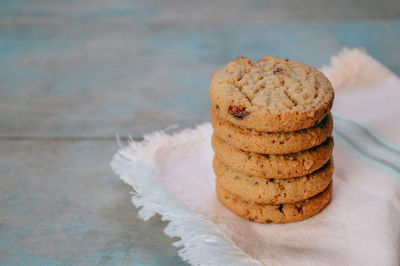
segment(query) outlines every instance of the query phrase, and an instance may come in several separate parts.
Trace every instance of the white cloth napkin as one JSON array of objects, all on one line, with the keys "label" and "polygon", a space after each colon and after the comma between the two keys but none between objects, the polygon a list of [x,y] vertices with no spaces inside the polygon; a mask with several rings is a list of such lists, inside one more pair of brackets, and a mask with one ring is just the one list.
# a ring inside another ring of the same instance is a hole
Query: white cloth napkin
[{"label": "white cloth napkin", "polygon": [[213,154],[210,143],[212,129],[209,123],[171,135],[159,132],[148,135],[143,142],[131,142],[114,156],[111,164],[115,172],[134,189],[132,201],[138,207],[142,207],[139,214],[145,221],[157,213],[170,222],[165,231],[167,235],[182,239],[174,244],[180,248],[179,254],[183,259],[195,265],[241,265],[245,264],[264,265],[400,265],[400,148],[394,145],[400,145],[400,79],[359,49],[345,50],[332,59],[331,66],[322,68],[334,85],[336,96],[333,110],[335,114],[335,147],[334,154],[335,164],[333,197],[329,206],[316,216],[301,222],[277,225],[252,223],[236,216],[218,202],[215,193],[215,178],[211,165]]}]

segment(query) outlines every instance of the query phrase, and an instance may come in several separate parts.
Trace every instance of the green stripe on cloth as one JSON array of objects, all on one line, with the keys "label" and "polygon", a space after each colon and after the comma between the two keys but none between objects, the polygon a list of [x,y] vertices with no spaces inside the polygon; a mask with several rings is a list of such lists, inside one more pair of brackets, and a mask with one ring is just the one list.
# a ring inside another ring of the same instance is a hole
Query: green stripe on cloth
[{"label": "green stripe on cloth", "polygon": [[349,149],[365,161],[372,164],[377,167],[383,169],[400,178],[400,150],[396,145],[392,144],[369,126],[359,122],[334,114],[335,125],[333,135],[339,142],[343,143],[345,147]]}]

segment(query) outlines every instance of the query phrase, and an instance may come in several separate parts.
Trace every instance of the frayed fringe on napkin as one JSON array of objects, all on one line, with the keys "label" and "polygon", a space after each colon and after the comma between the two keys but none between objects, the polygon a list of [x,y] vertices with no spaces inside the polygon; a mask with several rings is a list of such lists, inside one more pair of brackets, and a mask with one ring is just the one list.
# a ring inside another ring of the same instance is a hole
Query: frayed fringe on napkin
[{"label": "frayed fringe on napkin", "polygon": [[260,263],[252,259],[232,242],[228,236],[219,230],[214,224],[198,214],[191,211],[181,204],[177,203],[165,193],[159,179],[153,156],[157,150],[163,147],[172,147],[181,145],[195,141],[203,140],[211,135],[212,129],[209,123],[198,126],[194,129],[187,129],[179,133],[172,135],[168,135],[162,131],[151,134],[144,137],[144,141],[138,142],[131,141],[127,147],[121,149],[114,157],[111,163],[112,168],[120,177],[123,181],[132,186],[135,190],[132,194],[132,201],[135,206],[142,209],[139,212],[139,217],[146,221],[156,214],[160,214],[163,220],[170,221],[168,225],[164,230],[165,234],[171,237],[178,237],[182,239],[174,243],[174,246],[181,248],[178,253],[182,259],[189,262],[194,265],[224,265],[229,264],[234,265],[232,261],[237,262],[237,265],[246,263],[257,265],[261,265]]},{"label": "frayed fringe on napkin", "polygon": [[[337,92],[344,87],[351,85],[356,81],[359,85],[367,84],[371,85],[378,81],[383,80],[392,73],[387,68],[371,57],[362,49],[352,48],[354,49],[344,48],[337,55],[332,57],[329,65],[321,67],[320,71],[324,73],[328,78]],[[374,72],[374,75],[369,74]]]},{"label": "frayed fringe on napkin", "polygon": [[[154,160],[154,155],[157,150],[163,147],[177,146],[194,141],[203,140],[211,135],[212,131],[211,124],[207,123],[192,129],[187,129],[173,135],[168,135],[162,131],[147,135],[142,142],[130,141],[127,147],[121,148],[113,158],[111,165],[116,174],[125,182],[134,188],[135,192],[132,192],[132,202],[136,207],[141,208],[138,215],[145,221],[157,214],[161,215],[162,220],[169,221],[169,225],[164,229],[165,234],[171,237],[178,237],[182,240],[175,242],[174,246],[181,248],[178,253],[182,259],[194,265],[241,265],[245,264],[256,265],[262,265],[259,261],[253,259],[236,245],[228,236],[219,230],[213,223],[170,198],[160,183]],[[322,71],[328,76],[336,90],[351,82],[355,79],[359,80],[363,73],[359,70],[366,65],[371,65],[379,64],[360,49],[343,49],[338,55],[333,57],[331,61],[331,66],[323,66]],[[383,66],[375,69],[382,69],[380,75],[389,75]]]}]

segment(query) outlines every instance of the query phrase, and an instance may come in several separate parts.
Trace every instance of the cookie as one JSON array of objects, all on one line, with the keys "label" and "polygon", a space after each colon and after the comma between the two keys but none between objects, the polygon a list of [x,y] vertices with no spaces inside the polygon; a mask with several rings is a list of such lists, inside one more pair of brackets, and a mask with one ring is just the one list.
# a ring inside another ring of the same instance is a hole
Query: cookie
[{"label": "cookie", "polygon": [[209,89],[211,107],[218,117],[240,127],[263,132],[290,132],[311,127],[320,122],[328,113],[332,106],[334,98],[334,92],[330,82],[322,73],[310,66],[294,61],[277,57],[263,57],[256,62],[244,57],[240,57],[226,65],[223,69],[213,73]]},{"label": "cookie", "polygon": [[268,204],[291,203],[300,201],[313,196],[323,191],[328,186],[331,181],[334,167],[331,160],[325,165],[323,167],[312,173],[304,176],[287,179],[274,179],[252,176],[241,173],[234,170],[222,162],[218,157],[214,157],[213,164],[214,171],[217,177],[216,182],[222,187],[233,194],[237,195],[244,200],[261,204]]},{"label": "cookie", "polygon": [[271,205],[251,203],[245,201],[239,197],[225,190],[218,183],[216,186],[217,197],[222,204],[234,213],[239,216],[254,222],[263,223],[284,223],[300,221],[315,215],[321,211],[330,202],[332,195],[332,182],[324,191],[312,197],[305,200],[293,203]]},{"label": "cookie", "polygon": [[325,142],[317,146],[307,150],[289,154],[281,155],[272,155],[249,152],[244,151],[234,147],[223,140],[214,133],[212,136],[212,146],[216,156],[225,164],[237,171],[249,175],[267,178],[292,178],[306,175],[320,168],[328,161],[332,154],[333,146],[333,138],[329,137]]},{"label": "cookie", "polygon": [[221,119],[211,110],[210,113],[210,120],[216,134],[225,141],[239,149],[255,153],[272,154],[283,154],[294,153],[314,147],[322,143],[331,135],[333,127],[333,121],[332,116],[330,113],[318,124],[310,128],[292,132],[275,132],[277,133],[262,132],[241,128],[236,126],[231,123]]}]

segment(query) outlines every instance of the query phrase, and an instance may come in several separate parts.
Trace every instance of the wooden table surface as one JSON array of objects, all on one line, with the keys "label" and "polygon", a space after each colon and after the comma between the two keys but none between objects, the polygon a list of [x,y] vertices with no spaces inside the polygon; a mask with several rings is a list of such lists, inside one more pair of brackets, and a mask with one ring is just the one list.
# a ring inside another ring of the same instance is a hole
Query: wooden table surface
[{"label": "wooden table surface", "polygon": [[400,74],[400,1],[322,0],[291,1],[287,0],[221,1],[175,1],[87,0],[83,1],[11,0],[0,3],[0,264],[87,264],[184,265],[171,243],[175,240],[165,236],[163,230],[166,225],[158,216],[145,223],[137,218],[137,211],[130,201],[130,188],[117,178],[110,169],[109,163],[118,146],[115,140],[116,133],[124,137],[131,135],[138,140],[146,133],[175,124],[183,128],[208,120],[208,86],[210,74],[240,54],[256,59],[265,55],[275,55],[293,58],[318,67],[329,62],[329,58],[344,46],[361,47],[396,73]]}]

